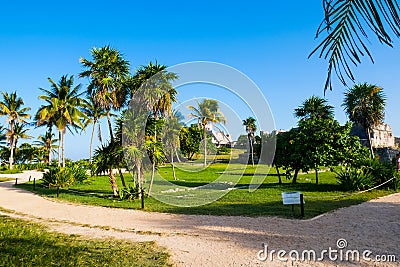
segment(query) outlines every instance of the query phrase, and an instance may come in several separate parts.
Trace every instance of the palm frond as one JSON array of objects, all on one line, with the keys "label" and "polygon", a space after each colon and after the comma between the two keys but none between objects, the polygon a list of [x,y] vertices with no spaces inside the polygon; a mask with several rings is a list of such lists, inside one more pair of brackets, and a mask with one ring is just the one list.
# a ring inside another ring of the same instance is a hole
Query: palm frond
[{"label": "palm frond", "polygon": [[367,29],[374,34],[380,43],[392,47],[393,43],[391,35],[400,37],[400,9],[396,0],[323,0],[323,5],[325,13],[325,17],[318,29],[315,37],[318,38],[325,33],[326,36],[318,46],[310,53],[309,58],[319,50],[319,57],[329,60],[327,77],[324,88],[324,93],[327,89],[332,90],[332,72],[335,72],[340,82],[347,87],[347,80],[356,81],[352,71],[352,66],[356,66],[361,63],[361,58],[367,55],[373,63],[374,61],[369,49],[365,43],[368,39]]}]

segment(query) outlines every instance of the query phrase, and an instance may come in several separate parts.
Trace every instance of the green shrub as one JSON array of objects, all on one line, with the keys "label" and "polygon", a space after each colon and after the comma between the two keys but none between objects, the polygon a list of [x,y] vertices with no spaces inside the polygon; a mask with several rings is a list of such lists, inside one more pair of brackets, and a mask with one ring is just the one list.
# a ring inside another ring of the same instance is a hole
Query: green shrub
[{"label": "green shrub", "polygon": [[353,191],[364,190],[370,188],[374,185],[374,181],[370,173],[364,171],[364,167],[359,169],[347,167],[348,168],[343,168],[339,171],[335,171],[337,180],[338,178],[338,183],[340,184],[344,191]]},{"label": "green shrub", "polygon": [[221,147],[217,149],[217,155],[229,155],[231,153],[231,149],[224,146],[221,146]]},{"label": "green shrub", "polygon": [[69,168],[55,167],[51,167],[48,172],[44,173],[43,176],[42,180],[44,185],[50,187],[67,187],[71,186],[74,182],[74,178],[73,174],[70,170]]},{"label": "green shrub", "polygon": [[52,187],[60,187],[62,188],[69,187],[75,183],[82,183],[86,181],[88,177],[86,173],[86,170],[77,164],[65,167],[51,167],[48,172],[44,173],[42,181],[45,186]]},{"label": "green shrub", "polygon": [[134,187],[130,185],[127,186],[129,187],[126,187],[119,191],[119,196],[121,200],[126,199],[130,200],[130,201],[134,199],[138,199],[139,197],[139,187],[137,183]]},{"label": "green shrub", "polygon": [[381,162],[377,159],[369,159],[364,162],[365,170],[365,172],[369,173],[371,175],[374,182],[374,185],[379,185],[389,180],[395,176],[397,172],[395,165],[393,165],[389,163],[383,163]]}]

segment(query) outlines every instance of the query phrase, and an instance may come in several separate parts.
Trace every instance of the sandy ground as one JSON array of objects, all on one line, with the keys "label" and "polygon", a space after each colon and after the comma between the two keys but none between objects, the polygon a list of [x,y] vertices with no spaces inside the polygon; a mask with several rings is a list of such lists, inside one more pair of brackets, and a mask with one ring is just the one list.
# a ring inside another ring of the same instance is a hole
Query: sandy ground
[{"label": "sandy ground", "polygon": [[[294,220],[271,217],[260,217],[254,218],[234,216],[178,215],[146,212],[71,204],[47,199],[13,187],[14,181],[0,183],[0,207],[14,212],[3,211],[2,214],[41,222],[54,231],[71,234],[78,234],[88,237],[110,237],[140,241],[155,241],[160,245],[168,249],[176,266],[361,266],[400,266],[400,193],[384,197],[358,205],[345,208],[308,220]],[[314,250],[318,259],[321,255],[322,251],[332,249],[331,258],[326,251],[323,261],[287,261],[279,260],[275,251],[283,250],[287,253],[281,256],[285,259],[297,256],[292,250],[298,250],[300,260],[305,250]],[[4,175],[8,177],[20,177],[19,183],[27,180],[29,176],[39,178],[41,174],[34,172],[26,172],[21,175]],[[359,252],[361,261],[346,261],[346,253],[356,250]],[[395,255],[397,262],[377,262],[375,256],[390,257]],[[367,250],[372,253],[365,256],[372,261],[362,260],[362,254]],[[336,242],[344,238],[348,246],[344,247]],[[258,256],[262,258],[268,256],[266,260],[260,260]]]}]

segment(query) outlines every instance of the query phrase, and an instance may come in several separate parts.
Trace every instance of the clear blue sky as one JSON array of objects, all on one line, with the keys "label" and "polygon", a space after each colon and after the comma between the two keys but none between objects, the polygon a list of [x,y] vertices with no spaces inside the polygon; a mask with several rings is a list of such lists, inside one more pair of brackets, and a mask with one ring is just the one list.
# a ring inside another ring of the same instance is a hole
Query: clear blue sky
[{"label": "clear blue sky", "polygon": [[[39,87],[49,88],[47,77],[57,80],[64,74],[75,75],[77,83],[87,86],[88,81],[78,79],[77,75],[82,69],[79,63],[79,57],[90,58],[90,49],[95,46],[100,47],[108,44],[122,52],[131,65],[132,72],[140,65],[156,60],[169,66],[185,62],[198,60],[219,62],[233,67],[248,75],[260,88],[271,106],[277,129],[288,129],[296,125],[297,120],[293,116],[293,110],[312,94],[323,96],[323,87],[326,75],[327,62],[315,57],[307,59],[308,54],[319,43],[313,38],[323,15],[321,0],[304,1],[255,1],[251,3],[240,1],[146,1],[5,1],[0,11],[0,91],[16,91],[32,109],[32,115],[41,104],[37,97],[40,93]],[[400,61],[399,44],[393,49],[379,46],[372,38],[371,43],[375,64],[369,63],[367,58],[355,71],[357,82],[367,82],[382,86],[387,97],[386,122],[392,126],[395,136],[400,136],[399,114],[400,110],[399,99],[400,74],[398,65]],[[66,135],[66,156],[75,159],[88,156],[89,131],[80,135]],[[325,94],[330,104],[335,106],[336,118],[343,124],[347,119],[341,107],[345,87],[336,82],[333,91]],[[232,133],[235,137],[243,130],[232,126]],[[32,135],[41,134],[45,129],[32,131]],[[244,118],[247,114],[238,114]],[[193,94],[198,97],[203,95]]]}]

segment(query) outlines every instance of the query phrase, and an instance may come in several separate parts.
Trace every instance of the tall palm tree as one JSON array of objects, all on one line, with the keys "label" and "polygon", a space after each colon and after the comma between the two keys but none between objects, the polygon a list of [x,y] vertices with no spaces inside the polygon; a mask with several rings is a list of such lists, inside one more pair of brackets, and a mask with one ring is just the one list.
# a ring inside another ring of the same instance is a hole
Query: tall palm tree
[{"label": "tall palm tree", "polygon": [[57,143],[59,139],[54,139],[55,135],[54,134],[47,131],[44,135],[40,135],[38,136],[38,140],[33,143],[38,147],[40,151],[42,151],[44,157],[48,164],[51,164],[51,154],[57,152],[56,150],[58,147]]},{"label": "tall palm tree", "polygon": [[128,79],[129,73],[129,62],[124,59],[119,51],[109,46],[105,46],[101,48],[93,48],[91,51],[92,57],[92,61],[83,58],[79,59],[81,63],[86,70],[79,74],[80,77],[87,77],[90,79],[90,83],[88,87],[88,93],[100,107],[106,110],[111,141],[114,140],[111,118],[111,109],[118,110],[126,104],[129,93],[127,87],[123,86],[124,80]]},{"label": "tall palm tree", "polygon": [[334,115],[333,106],[327,104],[327,100],[317,96],[311,96],[311,97],[305,100],[302,105],[295,109],[295,116],[302,119],[322,118],[323,119],[333,119]]},{"label": "tall palm tree", "polygon": [[392,47],[393,43],[392,37],[400,37],[400,7],[396,0],[371,0],[367,1],[363,0],[322,0],[324,11],[324,19],[317,31],[316,38],[321,35],[325,35],[322,41],[310,55],[318,52],[319,57],[329,60],[327,77],[324,90],[328,89],[332,90],[332,72],[335,72],[342,83],[346,86],[346,80],[349,79],[354,83],[355,79],[350,66],[356,66],[361,63],[361,58],[366,55],[373,62],[372,56],[367,46],[368,36],[368,30],[378,39],[380,43]]},{"label": "tall palm tree", "polygon": [[243,127],[244,125],[246,127],[246,131],[248,135],[248,139],[250,148],[251,159],[252,161],[252,165],[254,168],[254,134],[257,130],[256,122],[255,118],[251,117],[246,118],[248,119],[243,120]]},{"label": "tall palm tree", "polygon": [[164,153],[170,157],[170,162],[172,166],[173,176],[174,180],[177,180],[175,171],[174,158],[176,154],[177,149],[179,146],[179,134],[181,129],[183,125],[180,121],[182,117],[181,113],[178,111],[174,111],[171,116],[167,119],[165,123],[162,132],[162,142],[164,150]]},{"label": "tall palm tree", "polygon": [[374,156],[370,135],[371,129],[382,122],[384,118],[384,112],[386,101],[382,88],[375,85],[370,84],[366,83],[356,84],[345,93],[345,97],[342,105],[345,111],[348,116],[350,121],[360,124],[363,128],[367,135],[368,142],[372,157]]},{"label": "tall palm tree", "polygon": [[80,110],[85,106],[85,100],[82,98],[83,92],[79,92],[81,87],[80,83],[74,87],[73,80],[73,76],[63,75],[57,84],[51,78],[47,78],[51,84],[51,90],[40,88],[45,94],[38,97],[46,101],[47,105],[40,107],[37,118],[39,123],[43,121],[53,121],[59,132],[59,145],[61,148],[61,158],[59,150],[59,160],[58,165],[62,160],[62,166],[65,167],[64,139],[67,128],[72,132],[72,128],[76,130],[85,128],[83,122],[81,121],[87,118],[85,114]]},{"label": "tall palm tree", "polygon": [[217,123],[227,123],[224,115],[219,109],[219,105],[217,100],[208,99],[204,99],[202,102],[198,103],[198,107],[190,106],[187,107],[193,111],[189,115],[189,116],[197,119],[199,125],[203,130],[203,135],[204,157],[204,161],[203,166],[206,167],[207,163],[207,158],[206,160],[207,152],[207,134],[206,125],[210,123],[210,124]]},{"label": "tall palm tree", "polygon": [[20,122],[22,123],[26,123],[26,119],[30,119],[30,114],[26,113],[31,109],[28,107],[23,107],[24,103],[21,97],[17,96],[16,92],[9,94],[4,92],[2,93],[3,99],[0,103],[0,115],[7,116],[7,120],[6,120],[9,124],[8,134],[8,138],[10,145],[10,149],[9,168],[12,169],[13,167],[13,157],[14,149],[16,145],[15,130],[15,124]]},{"label": "tall palm tree", "polygon": [[107,111],[99,106],[99,104],[95,102],[93,97],[89,97],[89,98],[86,105],[85,106],[82,110],[85,114],[87,116],[87,120],[85,122],[85,127],[90,124],[94,124],[93,125],[90,142],[90,154],[89,161],[91,164],[92,160],[92,147],[96,126],[98,126],[98,137],[101,143],[102,139],[101,134],[100,120],[108,115]]},{"label": "tall palm tree", "polygon": [[152,172],[148,194],[150,194],[152,185],[154,178],[157,161],[155,159],[155,155],[158,155],[159,139],[157,135],[157,122],[160,118],[167,117],[171,114],[172,108],[172,103],[176,101],[177,90],[170,83],[177,78],[177,74],[166,71],[167,65],[161,65],[156,61],[155,63],[149,62],[148,65],[139,67],[132,79],[133,85],[133,90],[137,90],[142,86],[142,90],[144,94],[145,101],[149,103],[148,107],[151,111],[154,122],[147,125],[151,125],[155,128],[152,131],[154,136],[151,138],[147,137],[146,143],[150,149],[152,156]]}]

